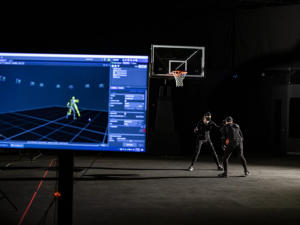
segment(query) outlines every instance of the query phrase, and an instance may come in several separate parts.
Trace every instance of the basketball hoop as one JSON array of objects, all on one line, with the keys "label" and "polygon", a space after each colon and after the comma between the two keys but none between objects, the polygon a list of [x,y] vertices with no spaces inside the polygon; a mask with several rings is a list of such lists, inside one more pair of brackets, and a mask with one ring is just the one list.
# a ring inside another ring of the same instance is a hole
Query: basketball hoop
[{"label": "basketball hoop", "polygon": [[174,76],[176,83],[176,87],[182,87],[183,85],[183,80],[187,74],[187,72],[186,71],[182,71],[176,70],[177,71],[173,71],[172,74]]}]

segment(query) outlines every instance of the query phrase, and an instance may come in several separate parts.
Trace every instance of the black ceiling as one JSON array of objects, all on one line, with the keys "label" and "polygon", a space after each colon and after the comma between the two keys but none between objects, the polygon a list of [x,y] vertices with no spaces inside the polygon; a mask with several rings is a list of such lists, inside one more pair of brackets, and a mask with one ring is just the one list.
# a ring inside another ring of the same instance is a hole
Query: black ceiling
[{"label": "black ceiling", "polygon": [[221,7],[226,7],[224,8],[231,7],[248,7],[252,8],[252,7],[271,6],[278,6],[295,4],[299,4],[300,2],[300,0],[210,0],[209,3],[210,6]]}]

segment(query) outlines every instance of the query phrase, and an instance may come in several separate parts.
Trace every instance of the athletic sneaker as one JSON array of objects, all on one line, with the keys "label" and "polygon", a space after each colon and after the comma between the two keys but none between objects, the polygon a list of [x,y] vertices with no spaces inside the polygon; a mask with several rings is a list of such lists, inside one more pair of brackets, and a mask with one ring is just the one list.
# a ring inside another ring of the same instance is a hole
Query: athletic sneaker
[{"label": "athletic sneaker", "polygon": [[218,175],[218,177],[226,178],[229,177],[227,173],[225,172],[223,173]]},{"label": "athletic sneaker", "polygon": [[223,171],[223,167],[219,165],[217,169],[217,170],[222,171]]},{"label": "athletic sneaker", "polygon": [[194,169],[191,165],[188,169],[189,171],[193,171]]},{"label": "athletic sneaker", "polygon": [[245,176],[249,176],[250,175],[249,171],[246,171],[244,172]]}]

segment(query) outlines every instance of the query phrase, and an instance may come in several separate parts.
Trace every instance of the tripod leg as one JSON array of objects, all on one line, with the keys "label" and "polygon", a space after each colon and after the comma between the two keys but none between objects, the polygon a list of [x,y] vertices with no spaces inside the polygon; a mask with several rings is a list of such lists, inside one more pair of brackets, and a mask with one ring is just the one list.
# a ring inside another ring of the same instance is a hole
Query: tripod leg
[{"label": "tripod leg", "polygon": [[6,198],[9,202],[16,210],[17,212],[18,210],[16,207],[10,200],[2,191],[0,188],[0,191],[4,197],[3,196],[0,200],[4,198]]},{"label": "tripod leg", "polygon": [[21,160],[24,155],[24,153],[23,155],[20,148],[19,152],[20,158],[17,160],[20,161]]},{"label": "tripod leg", "polygon": [[39,157],[42,156],[43,156],[44,160],[46,160],[46,159],[40,151],[38,149],[38,153],[40,153],[35,157],[32,159],[34,160]]},{"label": "tripod leg", "polygon": [[38,151],[40,154],[44,159],[45,161],[46,159],[40,151],[39,149]]},{"label": "tripod leg", "polygon": [[21,155],[19,159],[17,160],[20,161],[24,155]]}]

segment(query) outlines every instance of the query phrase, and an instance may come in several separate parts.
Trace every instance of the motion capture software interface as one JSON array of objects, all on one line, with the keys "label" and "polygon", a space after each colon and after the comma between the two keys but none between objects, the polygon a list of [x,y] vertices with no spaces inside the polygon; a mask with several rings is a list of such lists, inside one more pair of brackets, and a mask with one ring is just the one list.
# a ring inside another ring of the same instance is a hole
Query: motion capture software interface
[{"label": "motion capture software interface", "polygon": [[0,148],[20,148],[85,150],[116,151],[145,152],[147,99],[147,86],[148,56],[100,55],[48,54],[14,53],[0,53]]}]

